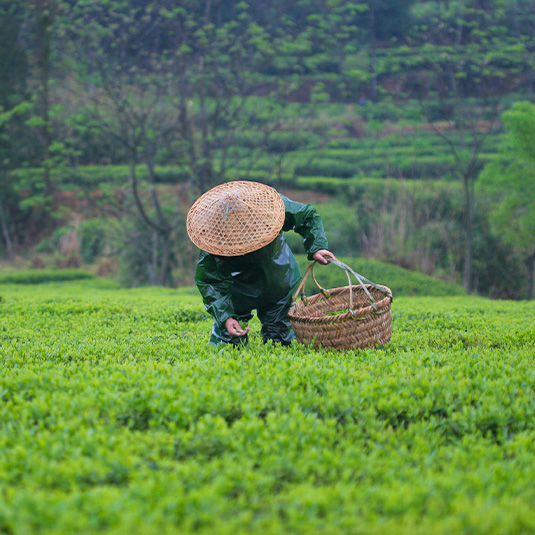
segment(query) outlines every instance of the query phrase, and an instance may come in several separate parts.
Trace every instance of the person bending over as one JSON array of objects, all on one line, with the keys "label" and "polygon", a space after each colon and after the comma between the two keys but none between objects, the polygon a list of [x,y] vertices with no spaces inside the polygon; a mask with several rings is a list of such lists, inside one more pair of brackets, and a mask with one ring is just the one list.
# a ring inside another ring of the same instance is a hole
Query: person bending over
[{"label": "person bending over", "polygon": [[206,310],[214,319],[210,341],[214,345],[224,344],[247,345],[249,328],[242,328],[253,316],[252,311],[256,309],[261,324],[264,343],[271,341],[289,345],[295,337],[287,315],[295,291],[302,277],[297,262],[282,233],[291,229],[301,235],[309,259],[324,264],[337,258],[330,252],[321,219],[313,205],[295,202],[268,186],[257,182],[233,181],[214,187],[199,198],[190,209],[187,218],[188,235],[195,245],[201,249],[195,276],[195,282],[202,296]]}]

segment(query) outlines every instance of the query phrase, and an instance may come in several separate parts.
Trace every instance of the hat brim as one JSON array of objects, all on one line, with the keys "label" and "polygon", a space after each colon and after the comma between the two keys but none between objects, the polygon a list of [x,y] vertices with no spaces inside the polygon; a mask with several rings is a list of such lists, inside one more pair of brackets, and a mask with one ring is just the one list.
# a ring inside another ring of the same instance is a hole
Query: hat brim
[{"label": "hat brim", "polygon": [[285,214],[284,202],[279,194],[271,187],[261,183],[249,181],[233,181],[215,187],[203,194],[193,205],[188,213],[186,225],[188,234],[191,240],[199,249],[218,256],[240,256],[257,250],[272,242],[279,234],[284,224]]}]

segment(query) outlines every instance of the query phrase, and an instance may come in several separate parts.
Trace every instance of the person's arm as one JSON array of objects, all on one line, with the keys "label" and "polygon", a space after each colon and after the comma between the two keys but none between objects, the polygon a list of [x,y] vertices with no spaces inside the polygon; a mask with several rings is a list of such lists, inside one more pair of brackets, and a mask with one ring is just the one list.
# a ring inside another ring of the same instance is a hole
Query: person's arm
[{"label": "person's arm", "polygon": [[280,194],[285,204],[286,214],[283,231],[293,230],[303,237],[303,243],[309,260],[316,260],[323,264],[329,263],[327,259],[335,259],[335,255],[328,250],[328,242],[326,238],[322,221],[314,206],[310,204],[303,204],[289,199],[285,196]]},{"label": "person's arm", "polygon": [[204,252],[201,252],[196,272],[195,279],[198,288],[202,296],[205,308],[212,316],[217,323],[224,325],[228,333],[232,336],[242,336],[249,332],[249,328],[243,330],[238,322],[234,317],[234,309],[231,298],[232,277],[224,261]]},{"label": "person's arm", "polygon": [[200,292],[204,303],[205,308],[218,324],[225,325],[227,320],[235,315],[234,309],[231,298],[231,291],[233,283],[232,277],[229,270],[226,266],[224,261],[212,255],[201,251],[195,275],[195,281]]}]

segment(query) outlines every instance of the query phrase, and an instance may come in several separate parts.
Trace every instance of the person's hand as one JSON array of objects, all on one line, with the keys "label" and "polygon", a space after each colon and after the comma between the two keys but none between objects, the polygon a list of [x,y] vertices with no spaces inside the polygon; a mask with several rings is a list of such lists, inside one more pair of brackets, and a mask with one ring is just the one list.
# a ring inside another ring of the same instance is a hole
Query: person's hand
[{"label": "person's hand", "polygon": [[316,252],[312,255],[313,258],[321,264],[328,264],[330,259],[331,260],[336,260],[336,258],[334,254],[327,250],[323,249]]},{"label": "person's hand", "polygon": [[247,327],[244,331],[237,320],[233,318],[228,318],[225,323],[226,328],[228,333],[232,336],[237,337],[243,336],[249,332],[251,328]]}]

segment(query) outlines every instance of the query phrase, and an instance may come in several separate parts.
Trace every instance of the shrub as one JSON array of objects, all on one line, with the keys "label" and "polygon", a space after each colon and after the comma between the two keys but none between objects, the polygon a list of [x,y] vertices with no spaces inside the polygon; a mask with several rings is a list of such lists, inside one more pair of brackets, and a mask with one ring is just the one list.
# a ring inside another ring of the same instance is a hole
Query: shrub
[{"label": "shrub", "polygon": [[318,142],[318,137],[313,134],[306,132],[275,132],[268,138],[267,145],[268,150],[275,153],[286,152],[299,150],[313,145]]},{"label": "shrub", "polygon": [[348,178],[353,176],[358,172],[355,164],[335,159],[319,158],[312,158],[309,162],[296,164],[294,173],[298,176],[309,175],[331,176],[333,177]]},{"label": "shrub", "polygon": [[0,275],[0,284],[38,284],[52,282],[70,281],[84,279],[95,278],[95,275],[87,271],[76,269],[68,269],[56,270],[41,269],[37,270],[27,270]]},{"label": "shrub", "polygon": [[78,230],[82,260],[86,263],[92,263],[96,257],[103,253],[109,241],[109,234],[110,220],[103,218],[92,218],[81,221]]},{"label": "shrub", "polygon": [[264,149],[270,152],[278,153],[294,151],[311,146],[318,142],[318,137],[312,133],[303,131],[279,131],[273,132],[267,136],[258,131],[246,131],[233,134],[233,143],[237,146],[244,147],[250,149]]},{"label": "shrub", "polygon": [[114,219],[100,218],[92,218],[79,221],[75,224],[68,224],[58,228],[54,232],[50,237],[42,240],[37,247],[37,251],[45,253],[55,254],[68,253],[62,250],[62,239],[71,233],[75,234],[76,251],[70,251],[70,253],[80,257],[84,264],[88,264],[92,263],[96,257],[103,253],[110,241],[110,229],[115,223]]}]

